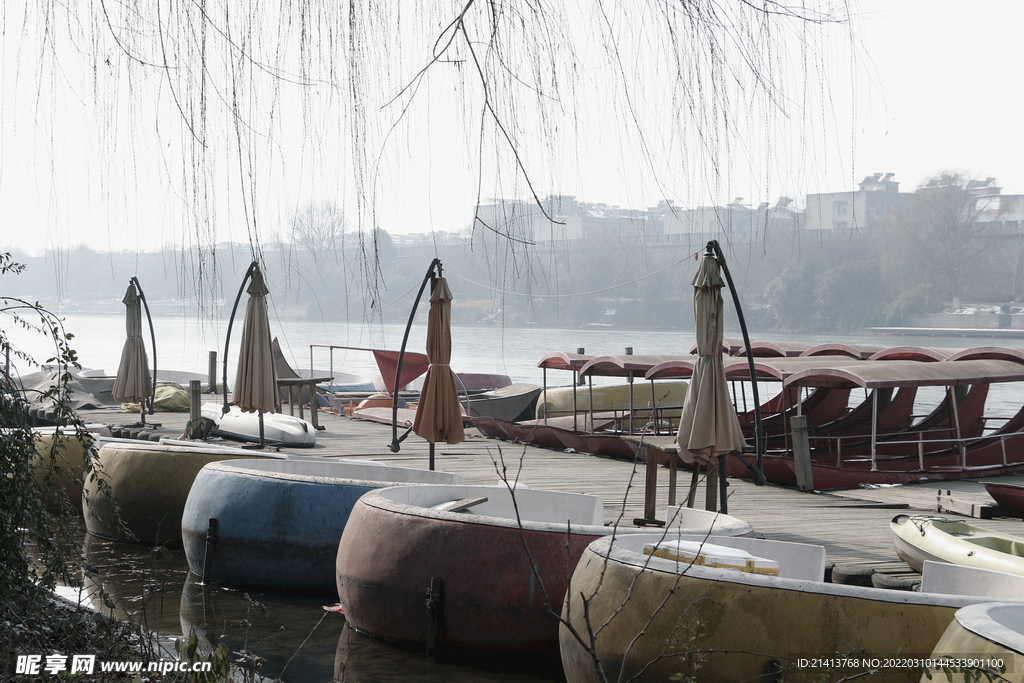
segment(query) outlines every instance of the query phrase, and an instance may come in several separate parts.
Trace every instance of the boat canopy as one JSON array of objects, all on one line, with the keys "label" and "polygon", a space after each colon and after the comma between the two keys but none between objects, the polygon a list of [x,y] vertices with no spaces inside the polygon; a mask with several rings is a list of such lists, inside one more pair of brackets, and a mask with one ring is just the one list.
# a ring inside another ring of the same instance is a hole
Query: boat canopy
[{"label": "boat canopy", "polygon": [[847,356],[858,359],[867,359],[873,354],[881,350],[882,347],[858,345],[853,345],[842,343],[825,343],[812,346],[804,351],[800,356]]},{"label": "boat canopy", "polygon": [[575,353],[559,352],[554,352],[548,354],[541,358],[536,367],[548,369],[558,369],[570,371],[577,371],[595,356]]},{"label": "boat canopy", "polygon": [[[838,367],[864,362],[853,358],[837,356],[824,358],[820,357],[757,358],[754,363],[754,372],[757,380],[768,381],[776,380],[782,381],[794,373],[813,368]],[[655,366],[646,373],[645,380],[688,378],[692,375],[695,359],[665,361]],[[749,364],[746,357],[731,357],[723,359],[727,378],[731,380],[750,380]]]},{"label": "boat canopy", "polygon": [[[724,338],[722,345],[724,355],[731,356],[735,356],[744,351],[745,347],[743,340],[741,339]],[[689,349],[689,354],[697,354],[697,346],[695,342]]]},{"label": "boat canopy", "polygon": [[[814,345],[808,343],[756,341],[751,343],[751,355],[754,357],[798,357]],[[733,355],[745,357],[748,355],[745,348],[741,348]]]},{"label": "boat canopy", "polygon": [[599,356],[594,358],[581,367],[580,372],[581,376],[591,375],[598,376],[614,377],[643,376],[654,367],[662,363],[670,361],[682,361],[689,362],[696,361],[697,355],[610,355],[608,356]]},{"label": "boat canopy", "polygon": [[1024,363],[1024,350],[998,346],[983,346],[963,349],[949,356],[946,360],[953,361],[984,359],[988,359],[1003,360],[1020,363]]},{"label": "boat canopy", "polygon": [[791,375],[784,381],[787,386],[794,384],[811,387],[849,388],[860,387],[870,389],[909,386],[945,386],[1024,381],[1024,364],[1005,360],[965,360],[954,362],[922,362],[901,360],[873,361],[867,360],[843,366],[806,369]]},{"label": "boat canopy", "polygon": [[896,346],[882,349],[870,356],[867,360],[907,360],[923,362],[932,362],[945,361],[952,355],[963,350],[958,349],[911,346]]}]

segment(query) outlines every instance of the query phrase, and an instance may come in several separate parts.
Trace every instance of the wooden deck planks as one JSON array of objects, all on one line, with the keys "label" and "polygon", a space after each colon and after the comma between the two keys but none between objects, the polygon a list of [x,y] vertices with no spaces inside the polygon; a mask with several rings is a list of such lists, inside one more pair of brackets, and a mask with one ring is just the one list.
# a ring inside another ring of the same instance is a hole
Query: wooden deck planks
[{"label": "wooden deck planks", "polygon": [[[764,538],[825,545],[830,561],[890,561],[896,558],[888,522],[899,513],[935,514],[937,489],[950,490],[972,502],[990,501],[980,480],[929,482],[893,487],[810,494],[779,486],[756,487],[744,480],[729,478],[728,513],[744,519]],[[621,521],[628,524],[643,514],[645,466],[608,458],[539,448],[481,437],[476,430],[468,429],[465,443],[435,445],[436,469],[460,474],[467,484],[501,485],[501,470],[509,480],[518,479],[533,488],[558,490],[599,495],[604,501],[606,522]],[[316,448],[290,450],[298,454],[378,460],[397,466],[427,468],[429,445],[413,433],[403,442],[398,453],[391,453],[391,426],[321,412],[320,421],[325,429],[319,432]],[[161,431],[175,437],[184,429],[187,413],[158,413],[147,420],[162,423]],[[117,424],[131,422],[138,416],[110,410],[83,411],[86,420]],[[1024,536],[1022,520],[996,519],[980,522],[981,526]],[[660,466],[657,496],[659,518],[664,519],[668,496],[668,470]],[[677,500],[685,500],[690,472],[680,471]],[[704,480],[698,485],[697,506],[704,507]],[[1024,481],[1024,476],[1011,476],[993,479]],[[893,509],[897,505],[908,505],[907,510]]]}]

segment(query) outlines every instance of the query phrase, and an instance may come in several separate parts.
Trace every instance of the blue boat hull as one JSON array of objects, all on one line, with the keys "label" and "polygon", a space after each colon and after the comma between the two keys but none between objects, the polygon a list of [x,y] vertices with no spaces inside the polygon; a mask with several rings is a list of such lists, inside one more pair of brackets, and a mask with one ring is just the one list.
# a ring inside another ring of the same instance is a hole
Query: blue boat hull
[{"label": "blue boat hull", "polygon": [[[306,471],[317,471],[315,466],[337,466],[342,475],[329,476],[253,470],[241,466],[204,468],[196,478],[188,497],[182,519],[182,538],[190,569],[202,577],[206,568],[207,580],[236,585],[272,587],[330,593],[336,591],[335,560],[340,538],[356,501],[367,491],[396,484],[385,479],[397,472],[412,472],[411,479],[451,481],[452,474],[386,467],[358,466],[363,473],[350,474],[341,463],[297,463],[288,461],[294,467],[303,466]],[[208,545],[207,537],[211,519],[217,519],[215,541]],[[341,476],[359,477],[345,480]]]}]

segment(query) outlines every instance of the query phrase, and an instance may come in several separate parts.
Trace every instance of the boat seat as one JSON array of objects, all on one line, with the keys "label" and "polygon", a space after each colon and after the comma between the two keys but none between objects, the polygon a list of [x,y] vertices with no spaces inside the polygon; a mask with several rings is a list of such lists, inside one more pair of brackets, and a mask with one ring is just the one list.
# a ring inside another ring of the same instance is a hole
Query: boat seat
[{"label": "boat seat", "polygon": [[1024,557],[1024,543],[1005,539],[985,536],[965,538],[963,540],[973,544],[1011,555],[1020,557]]}]

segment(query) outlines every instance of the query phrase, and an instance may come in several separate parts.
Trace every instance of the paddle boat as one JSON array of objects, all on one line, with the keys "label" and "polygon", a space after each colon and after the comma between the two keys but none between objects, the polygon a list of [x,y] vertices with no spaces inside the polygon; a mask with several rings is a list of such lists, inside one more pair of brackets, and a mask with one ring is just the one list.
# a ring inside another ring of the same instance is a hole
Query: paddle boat
[{"label": "paddle boat", "polygon": [[[564,602],[559,636],[563,666],[567,683],[599,682],[594,653],[608,680],[664,681],[675,675],[697,675],[702,682],[712,683],[757,680],[802,668],[807,675],[833,673],[846,654],[852,662],[930,652],[960,607],[981,602],[981,598],[824,583],[825,549],[820,546],[742,537],[715,537],[661,532],[598,538],[586,549],[572,576],[572,590]],[[918,681],[920,668],[878,668],[871,681]],[[844,675],[864,673],[863,667],[842,668]]]},{"label": "paddle boat", "polygon": [[459,484],[462,477],[449,473],[390,466],[370,461],[297,458],[285,460],[259,459],[228,460],[206,464],[196,476],[184,506],[181,520],[182,540],[190,569],[207,580],[236,585],[261,586],[334,593],[336,586],[334,563],[340,539],[356,500],[369,491],[401,483],[416,484]]},{"label": "paddle boat", "polygon": [[32,458],[33,477],[44,494],[48,506],[58,508],[63,500],[69,501],[75,509],[80,507],[86,462],[90,449],[98,448],[100,439],[107,440],[112,439],[110,429],[106,425],[95,423],[85,425],[82,432],[66,427],[38,427],[32,429],[35,452]]},{"label": "paddle boat", "polygon": [[159,443],[134,440],[105,443],[98,451],[95,470],[97,477],[90,477],[85,481],[82,499],[82,507],[88,533],[110,540],[151,544],[181,544],[181,517],[189,491],[198,472],[208,463],[233,459],[272,458],[283,459],[287,456],[274,453],[210,445],[194,442],[166,440]]},{"label": "paddle boat", "polygon": [[443,591],[435,597],[437,647],[557,654],[557,616],[566,590],[568,574],[589,542],[604,535],[637,533],[640,529],[604,526],[604,503],[596,496],[539,490],[494,486],[426,486],[387,488],[369,492],[355,504],[337,551],[337,591],[349,624],[361,631],[386,639],[421,644],[428,643],[428,613],[423,604],[426,589],[443,581]]},{"label": "paddle boat", "polygon": [[1024,537],[1015,536],[971,525],[961,521],[926,515],[913,515],[901,514],[893,518],[890,524],[897,555],[917,571],[921,571],[926,560],[955,564],[1016,574],[1024,574]]},{"label": "paddle boat", "polygon": [[[953,620],[934,647],[929,658],[935,665],[929,667],[930,676],[921,675],[921,682],[947,680],[951,683],[970,681],[992,680],[1004,683],[1024,683],[1024,605],[1014,602],[990,602],[966,606],[957,611]],[[945,659],[957,665],[944,670],[937,665]]]},{"label": "paddle boat", "polygon": [[983,482],[986,490],[1004,512],[1004,514],[1020,517],[1024,517],[1024,485],[999,482]]},{"label": "paddle boat", "polygon": [[[201,409],[202,416],[212,420],[217,424],[214,434],[237,440],[258,443],[260,439],[260,415],[255,412],[243,412],[239,406],[231,405],[228,413],[223,413],[221,404],[205,403]],[[296,447],[313,447],[316,442],[316,430],[310,422],[293,416],[279,413],[262,413],[264,441],[277,445]]]}]

